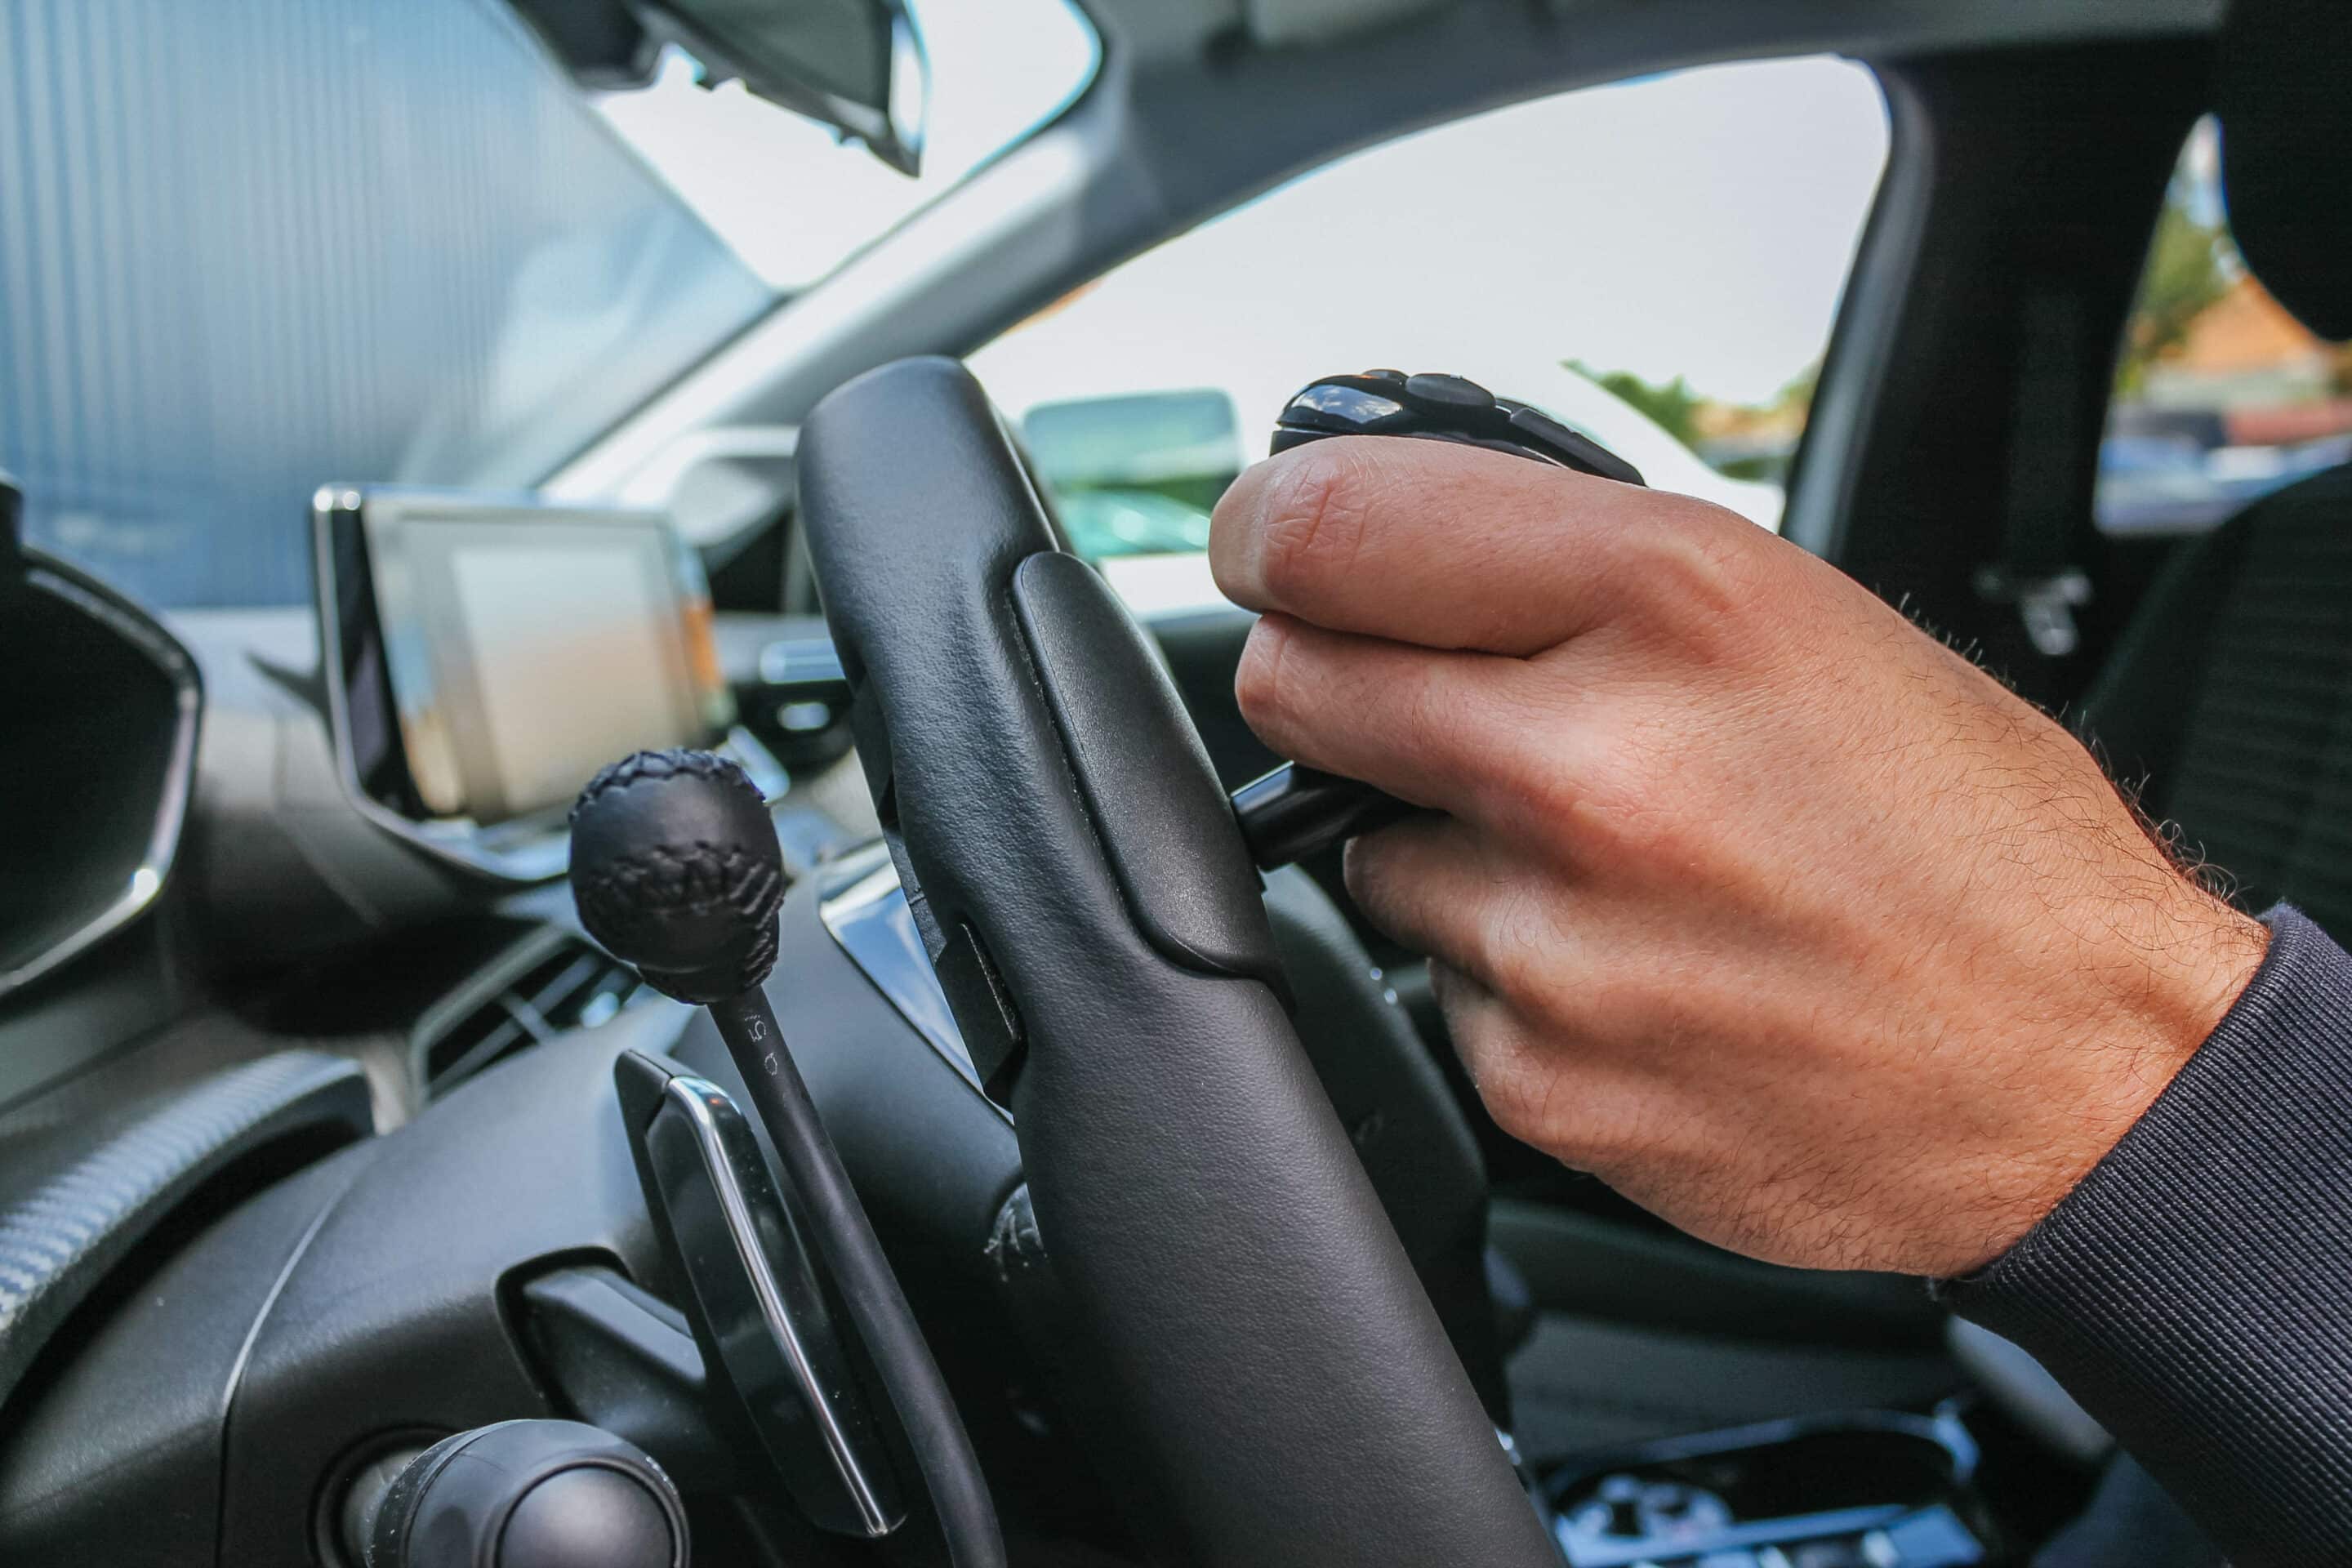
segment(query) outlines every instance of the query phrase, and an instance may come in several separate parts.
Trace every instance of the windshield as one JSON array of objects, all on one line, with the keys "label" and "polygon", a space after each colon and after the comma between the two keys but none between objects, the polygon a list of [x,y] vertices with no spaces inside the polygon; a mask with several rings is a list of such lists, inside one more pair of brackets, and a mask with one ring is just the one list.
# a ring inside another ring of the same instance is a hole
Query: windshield
[{"label": "windshield", "polygon": [[671,51],[651,89],[589,99],[498,0],[299,0],[224,7],[166,0],[8,0],[0,58],[0,463],[25,489],[26,535],[149,603],[167,606],[270,605],[307,599],[309,497],[327,480],[522,488],[537,481],[728,340],[1062,109],[1092,76],[1096,40],[1066,0],[909,5],[926,39],[933,91],[924,174],[909,181],[822,129],[742,92],[695,87],[696,63]]}]

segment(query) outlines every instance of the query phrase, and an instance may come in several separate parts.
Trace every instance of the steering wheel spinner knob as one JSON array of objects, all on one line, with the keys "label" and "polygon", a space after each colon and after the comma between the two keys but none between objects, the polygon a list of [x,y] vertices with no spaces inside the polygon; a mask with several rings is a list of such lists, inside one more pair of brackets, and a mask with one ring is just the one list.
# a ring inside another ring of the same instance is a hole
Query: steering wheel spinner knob
[{"label": "steering wheel spinner knob", "polygon": [[1497,395],[1469,379],[1448,374],[1407,374],[1389,368],[1323,377],[1296,394],[1280,413],[1271,445],[1274,453],[1336,436],[1386,436],[1441,440],[1487,448],[1628,484],[1643,485],[1643,477],[1633,465],[1534,405]]}]

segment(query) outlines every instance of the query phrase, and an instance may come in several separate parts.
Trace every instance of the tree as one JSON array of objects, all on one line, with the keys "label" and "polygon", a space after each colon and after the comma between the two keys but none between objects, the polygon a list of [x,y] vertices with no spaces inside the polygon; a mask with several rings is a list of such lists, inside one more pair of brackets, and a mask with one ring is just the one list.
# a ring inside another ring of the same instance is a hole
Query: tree
[{"label": "tree", "polygon": [[2168,195],[2158,222],[2118,372],[2118,389],[2127,395],[2140,391],[2149,368],[2179,349],[2197,317],[2228,293],[2232,279],[2224,258],[2230,246],[2223,226],[2195,219],[2177,192]]},{"label": "tree", "polygon": [[1786,384],[1764,407],[1772,410],[1795,408],[1808,415],[1818,388],[1822,368],[1822,360],[1817,359]]},{"label": "tree", "polygon": [[1653,384],[1628,371],[1599,372],[1578,359],[1562,362],[1565,367],[1591,381],[1649,417],[1686,446],[1694,445],[1696,436],[1696,417],[1705,400],[1690,389],[1682,374],[1664,384]]}]

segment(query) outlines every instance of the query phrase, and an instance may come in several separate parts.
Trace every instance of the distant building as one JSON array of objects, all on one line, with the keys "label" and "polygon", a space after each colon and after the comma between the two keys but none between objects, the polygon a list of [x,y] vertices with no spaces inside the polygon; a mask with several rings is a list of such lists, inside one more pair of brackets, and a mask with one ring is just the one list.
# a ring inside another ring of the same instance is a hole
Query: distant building
[{"label": "distant building", "polygon": [[1742,479],[1783,482],[1804,429],[1810,407],[1810,396],[1784,395],[1771,405],[1758,406],[1703,401],[1692,411],[1692,445],[1708,463],[1725,474]]},{"label": "distant building", "polygon": [[2194,319],[2182,343],[2147,368],[2140,400],[2155,407],[2237,410],[2310,403],[2328,398],[2334,389],[2338,350],[2313,334],[2249,275],[2242,273],[2227,293]]}]

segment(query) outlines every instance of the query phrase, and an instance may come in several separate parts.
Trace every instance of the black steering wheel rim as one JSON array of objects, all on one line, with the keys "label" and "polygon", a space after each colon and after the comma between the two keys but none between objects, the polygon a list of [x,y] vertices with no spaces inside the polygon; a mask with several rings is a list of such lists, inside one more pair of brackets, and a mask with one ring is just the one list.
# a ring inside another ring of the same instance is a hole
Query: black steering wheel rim
[{"label": "black steering wheel rim", "polygon": [[1155,1549],[1205,1563],[1556,1564],[1549,1542],[1300,1048],[1285,1008],[1255,875],[1198,738],[1139,628],[1093,573],[1060,550],[1011,445],[976,382],[955,361],[924,358],[882,367],[835,391],[803,425],[799,446],[800,510],[831,627],[851,684],[858,750],[919,925],[976,1057],[1003,1066],[1041,1235],[1123,1429],[1104,1435],[1139,1460]]}]

